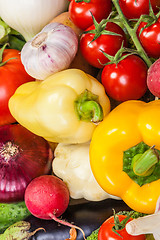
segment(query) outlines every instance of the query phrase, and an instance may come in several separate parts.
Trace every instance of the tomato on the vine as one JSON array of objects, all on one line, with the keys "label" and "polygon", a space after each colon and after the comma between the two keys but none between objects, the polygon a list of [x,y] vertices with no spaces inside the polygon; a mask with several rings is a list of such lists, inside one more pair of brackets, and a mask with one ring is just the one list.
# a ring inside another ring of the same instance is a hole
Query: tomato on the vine
[{"label": "tomato on the vine", "polygon": [[141,22],[137,30],[137,34],[142,45],[144,49],[148,55],[150,57],[155,58],[159,58],[160,56],[160,17],[159,17],[156,22],[151,25],[147,27],[146,28],[147,23],[145,22]]},{"label": "tomato on the vine", "polygon": [[93,15],[97,21],[98,22],[99,22],[103,19],[105,19],[108,17],[112,10],[112,4],[111,0],[72,0],[69,5],[69,11],[70,17],[73,23],[78,27],[83,30],[88,29],[86,28],[90,27],[93,23],[92,14]]},{"label": "tomato on the vine", "polygon": [[117,63],[110,64],[106,65],[102,71],[101,78],[102,84],[103,84],[107,94],[113,99],[118,101],[135,100],[136,100],[140,98],[144,95],[147,89],[147,72],[148,68],[145,62],[137,55],[128,55],[127,57]]},{"label": "tomato on the vine", "polygon": [[[117,35],[113,35],[108,33],[106,34],[102,32],[102,33],[98,38],[93,41],[92,41],[95,35],[94,33],[83,33],[80,39],[80,49],[83,56],[89,64],[97,68],[103,68],[105,63],[106,63],[110,60],[102,53],[104,52],[110,55],[114,56],[119,49],[121,48],[122,44],[122,42],[125,47],[127,44],[127,42],[125,34],[122,28],[118,25],[112,22],[108,22],[106,25],[105,30],[114,33],[119,34]],[[89,27],[86,31],[91,31],[95,29],[95,25],[93,23],[93,25]]]},{"label": "tomato on the vine", "polygon": [[[121,229],[120,230],[116,230],[115,227],[115,221],[114,216],[112,216],[106,220],[101,226],[98,233],[98,240],[123,240],[145,240],[145,235],[131,236],[133,235],[128,234],[125,228],[125,226]],[[127,217],[124,215],[117,215],[117,218],[118,216],[120,222],[121,222]],[[130,219],[126,222],[128,222],[132,220],[132,218],[128,218]],[[115,233],[114,228],[116,231]]]},{"label": "tomato on the vine", "polygon": [[8,105],[9,98],[13,95],[16,89],[22,84],[34,80],[32,77],[27,74],[21,62],[20,55],[20,51],[19,51],[15,49],[5,49],[3,52],[2,61],[0,64],[0,125],[10,124],[15,122],[15,120],[12,116],[9,110]]},{"label": "tomato on the vine", "polygon": [[[140,18],[140,16],[145,14],[148,15],[149,13],[149,0],[119,0],[119,4],[122,11],[125,17],[129,19],[136,19]],[[150,0],[153,10],[156,14],[159,10],[160,4],[160,0]]]}]

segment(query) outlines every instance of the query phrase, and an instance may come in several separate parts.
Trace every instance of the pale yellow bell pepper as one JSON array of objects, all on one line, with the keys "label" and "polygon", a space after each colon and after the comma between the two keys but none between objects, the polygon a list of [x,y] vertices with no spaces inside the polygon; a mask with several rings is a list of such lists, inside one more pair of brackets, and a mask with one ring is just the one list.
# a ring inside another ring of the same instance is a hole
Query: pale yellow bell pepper
[{"label": "pale yellow bell pepper", "polygon": [[42,137],[51,142],[76,143],[83,143],[90,140],[93,132],[97,125],[110,110],[110,101],[106,94],[103,85],[98,80],[78,69],[69,69],[53,74],[43,81],[36,81],[21,85],[16,91],[9,101],[9,109],[14,118],[23,126],[32,132]]}]

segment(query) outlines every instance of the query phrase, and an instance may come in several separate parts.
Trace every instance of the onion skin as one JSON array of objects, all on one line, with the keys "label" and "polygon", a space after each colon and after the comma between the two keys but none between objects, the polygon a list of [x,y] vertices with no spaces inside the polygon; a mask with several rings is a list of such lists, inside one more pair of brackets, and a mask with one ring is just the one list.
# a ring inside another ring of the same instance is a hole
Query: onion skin
[{"label": "onion skin", "polygon": [[8,25],[22,34],[26,41],[28,41],[33,37],[47,24],[55,17],[62,12],[64,12],[68,7],[68,1],[66,0],[16,0],[12,1],[8,0],[0,0],[0,15],[1,17]]},{"label": "onion skin", "polygon": [[40,137],[32,133],[17,123],[12,125],[7,125],[0,127],[0,202],[8,203],[11,202],[16,202],[24,200],[24,193],[27,186],[31,180],[39,176],[44,174],[48,174],[50,170],[53,157],[53,153],[47,141]]}]

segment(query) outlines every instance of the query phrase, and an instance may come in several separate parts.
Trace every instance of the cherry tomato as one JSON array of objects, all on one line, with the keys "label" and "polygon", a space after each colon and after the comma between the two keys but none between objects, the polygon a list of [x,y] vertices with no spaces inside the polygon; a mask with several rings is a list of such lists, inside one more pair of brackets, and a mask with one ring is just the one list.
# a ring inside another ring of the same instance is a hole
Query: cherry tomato
[{"label": "cherry tomato", "polygon": [[[1,125],[9,124],[15,122],[15,120],[12,116],[9,110],[8,106],[8,102],[9,98],[13,95],[16,89],[22,84],[34,80],[32,77],[27,74],[21,62],[20,56],[20,52],[18,50],[14,49],[5,49],[3,53],[3,58],[2,63],[3,63],[9,59],[10,59],[7,63],[3,64],[5,65],[0,65],[0,125]],[[11,59],[9,58],[13,58],[15,59]]]},{"label": "cherry tomato", "polygon": [[[141,15],[146,14],[148,15],[149,13],[149,0],[119,0],[119,4],[122,11],[126,18],[131,19],[138,19]],[[151,4],[154,12],[157,13],[159,11],[158,7],[160,7],[160,0],[151,0]]]},{"label": "cherry tomato", "polygon": [[[82,34],[80,41],[80,49],[83,56],[89,64],[97,68],[103,68],[104,66],[103,64],[107,63],[109,61],[107,57],[104,55],[102,51],[103,51],[108,54],[114,56],[119,49],[121,48],[122,44],[123,41],[125,47],[127,44],[126,37],[124,32],[120,26],[112,22],[108,22],[106,26],[105,30],[113,32],[118,34],[120,35],[101,34],[96,40],[92,41],[94,37],[95,34],[91,33]],[[95,29],[94,23],[93,25],[89,27],[86,31],[89,31]]]},{"label": "cherry tomato", "polygon": [[102,71],[101,78],[102,84],[104,85],[106,92],[109,96],[115,100],[119,101],[134,100],[141,98],[145,93],[147,89],[147,71],[148,69],[146,64],[145,63],[139,56],[135,55],[129,55],[118,63],[118,64],[113,63],[113,64],[106,65]]},{"label": "cherry tomato", "polygon": [[[150,26],[149,26],[145,28],[144,27],[148,24],[145,22],[141,22],[138,28],[137,33],[137,34],[144,49],[148,55],[149,57],[158,58],[160,57],[160,16],[157,21]],[[140,32],[143,27],[144,29],[142,31],[140,35]]]},{"label": "cherry tomato", "polygon": [[107,18],[110,13],[111,13],[112,9],[112,5],[111,0],[91,0],[87,2],[88,1],[80,1],[72,0],[69,5],[69,11],[70,17],[73,23],[78,27],[83,30],[87,29],[89,27],[93,24],[93,21],[91,13],[92,13],[95,18],[97,22],[99,22],[103,19]]},{"label": "cherry tomato", "polygon": [[[98,233],[98,240],[130,240],[145,240],[145,235],[131,236],[133,235],[128,234],[125,228],[125,227],[121,230],[117,230],[117,234],[111,229],[115,226],[114,221],[114,216],[112,216],[106,220],[101,226]],[[120,222],[126,218],[126,216],[122,215],[117,215],[119,219]],[[128,222],[132,220],[131,217],[128,221]],[[118,233],[119,234],[121,235],[119,237]]]}]

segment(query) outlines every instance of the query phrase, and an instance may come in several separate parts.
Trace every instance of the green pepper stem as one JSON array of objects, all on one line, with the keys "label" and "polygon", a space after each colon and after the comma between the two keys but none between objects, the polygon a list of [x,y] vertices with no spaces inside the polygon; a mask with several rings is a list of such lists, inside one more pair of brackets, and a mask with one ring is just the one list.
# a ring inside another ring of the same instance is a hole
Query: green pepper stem
[{"label": "green pepper stem", "polygon": [[79,95],[75,102],[75,108],[79,119],[85,121],[90,121],[94,123],[97,123],[103,120],[103,110],[101,106],[98,101],[98,96],[94,94],[87,90],[86,90],[81,94]]},{"label": "green pepper stem", "polygon": [[139,154],[135,155],[132,161],[133,161],[133,170],[136,175],[141,176],[146,176],[151,175],[154,169],[155,164],[157,163],[159,159],[159,155],[155,149],[154,150],[154,146],[153,146],[142,154]]},{"label": "green pepper stem", "polygon": [[122,11],[119,5],[119,1],[117,0],[112,0],[113,3],[119,15],[122,22],[122,23],[127,30],[136,48],[138,53],[143,59],[146,63],[149,68],[152,64],[151,60],[150,60],[142,46],[138,39],[136,32],[137,29],[131,28],[130,25],[129,25],[127,20],[122,12]]}]

